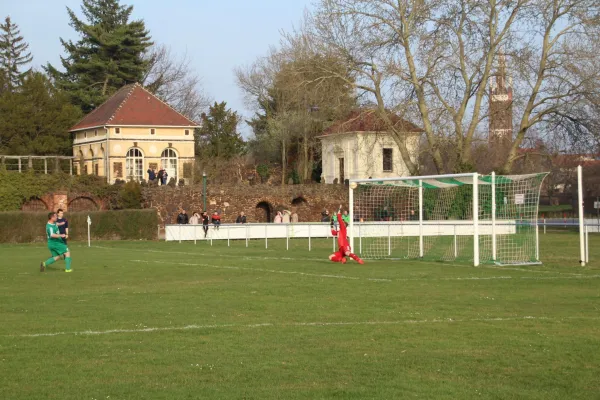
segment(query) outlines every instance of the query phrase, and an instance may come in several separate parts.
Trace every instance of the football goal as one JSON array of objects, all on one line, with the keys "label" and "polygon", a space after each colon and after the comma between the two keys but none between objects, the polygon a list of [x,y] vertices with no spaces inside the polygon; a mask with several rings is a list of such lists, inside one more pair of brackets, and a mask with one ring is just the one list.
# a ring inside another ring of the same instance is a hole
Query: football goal
[{"label": "football goal", "polygon": [[418,259],[467,262],[477,266],[481,263],[512,264],[539,264],[538,208],[541,184],[547,173],[520,175],[480,175],[475,173],[449,175],[401,177],[396,178],[351,180],[349,193],[351,221],[349,225],[350,244],[364,258],[379,259]]}]

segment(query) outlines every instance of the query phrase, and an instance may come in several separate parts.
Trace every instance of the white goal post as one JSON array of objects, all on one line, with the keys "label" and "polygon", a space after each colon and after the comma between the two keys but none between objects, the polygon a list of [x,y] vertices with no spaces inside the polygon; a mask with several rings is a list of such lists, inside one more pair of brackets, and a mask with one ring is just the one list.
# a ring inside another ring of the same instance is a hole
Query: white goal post
[{"label": "white goal post", "polygon": [[538,208],[541,184],[547,173],[520,175],[481,175],[476,173],[370,179],[350,179],[349,200],[349,212],[350,216],[349,233],[351,247],[365,258],[418,259],[469,262],[476,266],[482,263],[509,264],[539,264]]}]

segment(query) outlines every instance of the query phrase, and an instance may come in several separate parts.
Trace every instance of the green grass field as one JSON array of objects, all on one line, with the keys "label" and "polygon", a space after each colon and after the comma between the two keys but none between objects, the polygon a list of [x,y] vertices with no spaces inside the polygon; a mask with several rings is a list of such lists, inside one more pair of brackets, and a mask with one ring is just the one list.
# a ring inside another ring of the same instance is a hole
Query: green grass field
[{"label": "green grass field", "polygon": [[290,251],[285,251],[285,242],[253,242],[248,250],[243,243],[187,244],[156,242],[101,242],[88,249],[83,243],[71,244],[74,273],[64,274],[61,262],[40,274],[38,264],[48,256],[45,245],[0,245],[0,399],[412,399],[600,399],[600,235],[590,235],[590,266],[578,267],[578,236],[556,233],[541,236],[543,266],[507,268],[411,261],[382,261],[341,265],[328,262],[331,242],[313,240],[313,252],[306,252],[306,241],[294,240]]}]

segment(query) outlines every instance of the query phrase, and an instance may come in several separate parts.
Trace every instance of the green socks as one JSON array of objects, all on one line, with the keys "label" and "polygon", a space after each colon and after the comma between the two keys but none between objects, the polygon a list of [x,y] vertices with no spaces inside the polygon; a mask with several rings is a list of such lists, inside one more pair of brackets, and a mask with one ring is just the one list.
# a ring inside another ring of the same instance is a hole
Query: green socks
[{"label": "green socks", "polygon": [[71,268],[71,257],[67,257],[65,258],[66,266],[66,270],[70,270]]},{"label": "green socks", "polygon": [[48,266],[56,262],[54,258],[52,257],[50,258],[43,263],[45,264],[43,265]]}]

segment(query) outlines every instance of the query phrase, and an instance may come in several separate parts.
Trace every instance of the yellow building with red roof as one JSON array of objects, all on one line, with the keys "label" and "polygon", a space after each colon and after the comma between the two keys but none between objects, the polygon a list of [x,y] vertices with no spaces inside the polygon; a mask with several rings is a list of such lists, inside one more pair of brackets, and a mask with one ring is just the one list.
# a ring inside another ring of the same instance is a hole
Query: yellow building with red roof
[{"label": "yellow building with red roof", "polygon": [[[118,179],[139,181],[148,177],[146,170],[153,168],[157,170],[162,166],[167,172],[169,176],[177,181],[190,178],[195,155],[194,129],[199,125],[178,112],[138,84],[131,84],[120,89],[104,103],[87,115],[69,130],[74,135],[73,154],[75,158],[74,169],[77,174],[92,174],[105,177],[110,184]],[[184,169],[189,176],[184,177]]]}]

